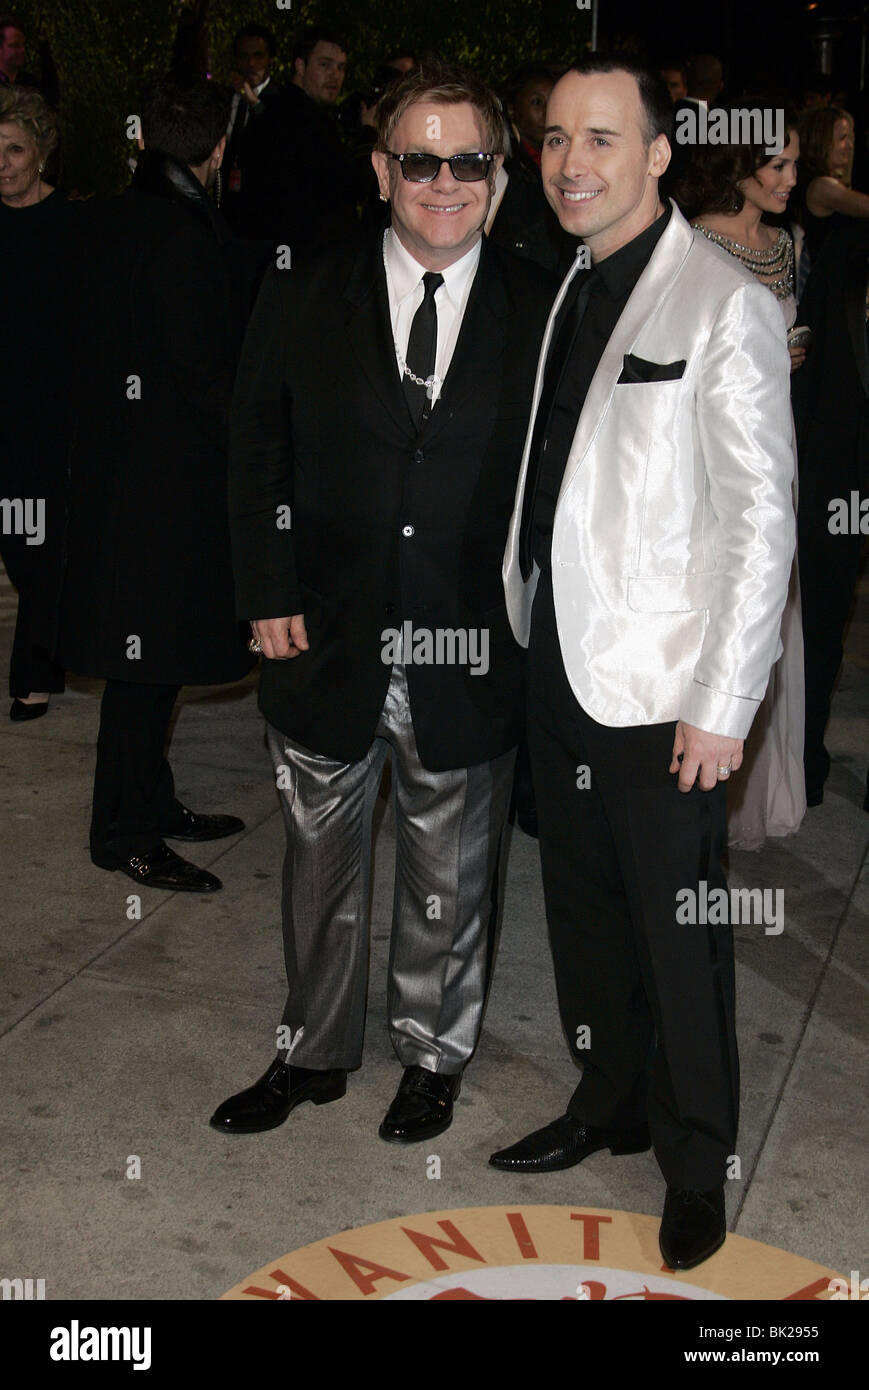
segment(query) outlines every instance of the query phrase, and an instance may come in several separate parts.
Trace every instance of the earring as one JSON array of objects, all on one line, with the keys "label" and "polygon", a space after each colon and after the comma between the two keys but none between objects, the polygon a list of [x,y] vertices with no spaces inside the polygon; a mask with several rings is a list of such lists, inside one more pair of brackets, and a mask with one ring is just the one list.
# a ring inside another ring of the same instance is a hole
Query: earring
[{"label": "earring", "polygon": [[38,167],[38,172],[40,176],[44,173],[45,168],[45,164],[43,161]]},{"label": "earring", "polygon": [[380,201],[384,202],[385,203],[389,201],[389,200],[386,196],[381,193],[379,195]]},{"label": "earring", "polygon": [[218,208],[220,207],[222,195],[222,177],[221,168],[218,166],[215,172],[214,191],[215,201]]}]

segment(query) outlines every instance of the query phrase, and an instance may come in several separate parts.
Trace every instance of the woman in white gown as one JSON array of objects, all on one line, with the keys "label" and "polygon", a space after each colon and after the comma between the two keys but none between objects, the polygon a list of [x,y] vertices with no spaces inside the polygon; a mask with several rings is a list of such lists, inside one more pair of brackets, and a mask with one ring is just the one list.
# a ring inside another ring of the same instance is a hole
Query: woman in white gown
[{"label": "woman in white gown", "polygon": [[[771,157],[761,148],[749,145],[698,147],[674,195],[693,225],[722,250],[735,257],[777,296],[788,331],[794,327],[796,315],[793,244],[787,230],[763,222],[763,214],[783,214],[795,183],[799,144],[795,120],[786,119],[786,146]],[[768,836],[782,836],[798,831],[806,810],[803,758],[804,726],[803,649],[797,564],[795,559],[781,629],[783,653],[772,669],[766,695],[747,739],[743,767],[731,782],[728,794],[728,836],[731,847],[759,850]],[[792,372],[805,360],[805,348],[790,345]],[[751,107],[766,104],[756,100],[744,103]]]}]

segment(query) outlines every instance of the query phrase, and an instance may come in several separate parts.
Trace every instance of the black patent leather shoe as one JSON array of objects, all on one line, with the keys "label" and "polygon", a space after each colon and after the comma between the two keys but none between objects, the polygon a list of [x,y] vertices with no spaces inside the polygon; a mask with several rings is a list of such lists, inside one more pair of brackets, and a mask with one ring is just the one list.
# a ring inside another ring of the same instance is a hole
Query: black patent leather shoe
[{"label": "black patent leather shoe", "polygon": [[460,1093],[461,1073],[451,1074],[436,1073],[420,1066],[410,1066],[405,1069],[395,1097],[378,1131],[381,1138],[390,1143],[413,1143],[443,1133],[450,1125],[453,1117],[453,1103]]},{"label": "black patent leather shoe", "polygon": [[647,1126],[629,1130],[609,1129],[590,1126],[566,1114],[548,1125],[532,1133],[512,1146],[492,1154],[489,1160],[490,1165],[507,1171],[540,1173],[563,1170],[572,1167],[596,1151],[607,1149],[615,1156],[646,1151],[652,1146]]},{"label": "black patent leather shoe", "polygon": [[141,885],[172,891],[211,892],[222,889],[222,881],[214,875],[182,858],[164,844],[142,856],[134,856],[115,867]]},{"label": "black patent leather shoe", "polygon": [[45,715],[48,710],[48,701],[36,703],[27,703],[14,697],[9,713],[10,719],[15,722],[32,721]]},{"label": "black patent leather shoe", "polygon": [[172,827],[162,828],[159,833],[166,838],[194,842],[214,840],[238,833],[245,829],[245,823],[238,817],[227,815],[215,815],[197,814],[186,808],[182,808],[180,819],[172,822]]},{"label": "black patent leather shoe", "polygon": [[291,1066],[276,1058],[268,1070],[253,1086],[234,1095],[220,1105],[210,1119],[211,1126],[225,1133],[252,1133],[272,1129],[283,1123],[294,1108],[305,1101],[320,1105],[339,1099],[346,1094],[347,1072],[341,1069],[312,1070]]},{"label": "black patent leather shoe", "polygon": [[704,1192],[676,1189],[668,1186],[659,1236],[660,1250],[666,1264],[671,1270],[686,1270],[695,1267],[713,1255],[724,1243],[726,1235],[725,1204],[723,1187]]}]

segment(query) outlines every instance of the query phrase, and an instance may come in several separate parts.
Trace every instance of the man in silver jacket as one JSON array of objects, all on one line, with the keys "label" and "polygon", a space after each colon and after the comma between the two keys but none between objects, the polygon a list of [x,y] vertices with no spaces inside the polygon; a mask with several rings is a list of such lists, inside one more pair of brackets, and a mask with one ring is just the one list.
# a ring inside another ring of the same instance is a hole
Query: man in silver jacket
[{"label": "man in silver jacket", "polygon": [[503,568],[509,615],[517,641],[529,648],[528,741],[537,797],[544,890],[562,1022],[583,1074],[564,1116],[491,1158],[496,1168],[536,1172],[569,1167],[601,1148],[617,1154],[653,1148],[668,1187],[659,1241],[669,1267],[688,1270],[715,1252],[725,1239],[724,1181],[734,1169],[739,1090],[730,901],[721,865],[726,829],[725,794],[779,651],[779,629],[795,541],[789,361],[781,312],[766,287],[687,224],[674,204],[661,204],[657,184],[669,161],[671,108],[657,78],[628,58],[594,54],[566,73],[550,95],[542,160],[545,192],[566,231],[581,237],[591,259],[578,255],[553,307],[541,352],[532,415]]}]

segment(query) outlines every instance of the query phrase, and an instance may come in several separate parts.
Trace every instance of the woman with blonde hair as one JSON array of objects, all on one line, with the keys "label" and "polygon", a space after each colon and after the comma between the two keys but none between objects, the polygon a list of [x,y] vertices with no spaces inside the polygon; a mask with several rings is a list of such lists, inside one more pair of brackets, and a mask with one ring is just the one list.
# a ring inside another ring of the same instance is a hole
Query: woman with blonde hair
[{"label": "woman with blonde hair", "polygon": [[816,108],[804,113],[800,125],[802,215],[809,254],[814,262],[829,231],[842,224],[845,218],[869,219],[869,195],[853,189],[851,183],[854,155],[854,120],[848,112],[836,106]]},{"label": "woman with blonde hair", "polygon": [[0,340],[0,494],[4,500],[0,538],[0,554],[19,601],[10,672],[11,718],[20,722],[46,714],[50,694],[64,691],[64,673],[53,657],[62,547],[67,436],[68,292],[73,206],[44,179],[46,161],[57,146],[55,115],[36,89],[15,86],[0,89],[0,263],[4,267]]}]

